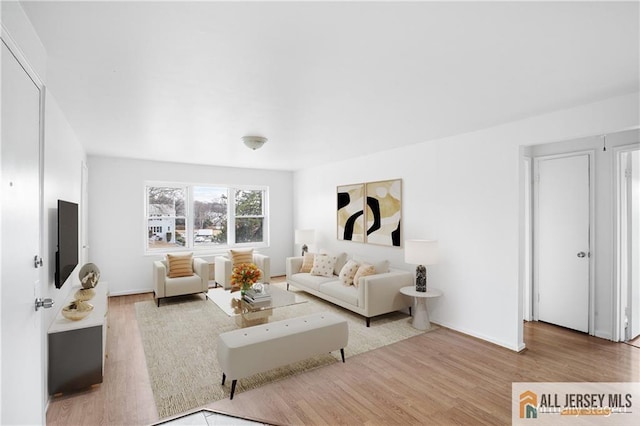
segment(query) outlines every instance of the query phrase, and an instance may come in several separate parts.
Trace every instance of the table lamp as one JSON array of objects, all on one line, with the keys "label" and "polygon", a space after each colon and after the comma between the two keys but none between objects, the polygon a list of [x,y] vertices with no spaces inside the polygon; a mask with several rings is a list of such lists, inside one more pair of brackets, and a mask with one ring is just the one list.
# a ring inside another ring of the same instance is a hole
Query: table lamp
[{"label": "table lamp", "polygon": [[312,229],[304,229],[300,230],[295,230],[295,244],[302,244],[302,257],[308,250],[307,243],[315,243],[315,231]]},{"label": "table lamp", "polygon": [[416,291],[421,292],[426,292],[427,290],[426,267],[423,265],[432,265],[438,263],[438,242],[435,240],[409,240],[405,242],[405,263],[414,264],[418,265],[416,269]]}]

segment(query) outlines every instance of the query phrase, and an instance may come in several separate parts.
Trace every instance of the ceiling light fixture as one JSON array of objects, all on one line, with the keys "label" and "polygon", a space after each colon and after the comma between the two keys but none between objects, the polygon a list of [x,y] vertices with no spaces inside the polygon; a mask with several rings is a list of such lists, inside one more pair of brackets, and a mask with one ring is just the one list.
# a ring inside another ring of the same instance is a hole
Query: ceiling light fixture
[{"label": "ceiling light fixture", "polygon": [[257,136],[243,136],[242,139],[245,145],[251,149],[254,150],[261,148],[267,141],[267,137]]}]

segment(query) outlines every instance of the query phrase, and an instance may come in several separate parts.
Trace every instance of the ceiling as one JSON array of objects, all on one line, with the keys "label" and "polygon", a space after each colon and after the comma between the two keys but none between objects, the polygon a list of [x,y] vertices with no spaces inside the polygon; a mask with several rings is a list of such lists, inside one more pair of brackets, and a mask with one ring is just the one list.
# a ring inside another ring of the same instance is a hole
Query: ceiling
[{"label": "ceiling", "polygon": [[[94,2],[22,1],[22,5],[48,52],[46,84],[89,154],[201,164],[293,170],[462,133],[639,90],[639,3],[587,2],[492,2],[366,2]],[[252,151],[242,145],[241,136],[262,135],[270,139],[260,150]]]}]

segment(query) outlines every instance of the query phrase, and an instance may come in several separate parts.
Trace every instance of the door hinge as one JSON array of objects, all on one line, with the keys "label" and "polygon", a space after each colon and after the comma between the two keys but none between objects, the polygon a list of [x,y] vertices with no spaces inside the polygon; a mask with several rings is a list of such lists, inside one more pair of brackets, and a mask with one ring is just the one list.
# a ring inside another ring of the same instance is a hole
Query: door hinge
[{"label": "door hinge", "polygon": [[43,262],[42,258],[37,255],[35,255],[34,258],[34,266],[36,269],[43,266]]}]

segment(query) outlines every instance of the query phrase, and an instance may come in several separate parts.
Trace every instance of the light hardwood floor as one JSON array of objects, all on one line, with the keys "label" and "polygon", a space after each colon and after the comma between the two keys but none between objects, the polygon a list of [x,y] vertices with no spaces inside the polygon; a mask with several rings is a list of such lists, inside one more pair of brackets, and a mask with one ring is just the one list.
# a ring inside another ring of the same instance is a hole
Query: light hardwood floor
[{"label": "light hardwood floor", "polygon": [[[385,347],[349,358],[345,364],[338,363],[236,395],[233,400],[221,400],[206,406],[232,414],[250,416],[281,424],[363,424],[511,424],[511,383],[517,381],[640,381],[640,348],[611,342],[543,323],[526,323],[525,328],[526,351],[519,353],[443,328]],[[136,425],[150,424],[159,420],[150,388],[141,341],[135,317],[134,304],[139,301],[153,299],[151,294],[109,298],[109,328],[104,383],[83,392],[53,398],[47,411],[47,424],[54,425]]]}]

